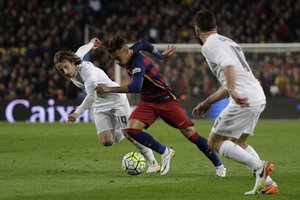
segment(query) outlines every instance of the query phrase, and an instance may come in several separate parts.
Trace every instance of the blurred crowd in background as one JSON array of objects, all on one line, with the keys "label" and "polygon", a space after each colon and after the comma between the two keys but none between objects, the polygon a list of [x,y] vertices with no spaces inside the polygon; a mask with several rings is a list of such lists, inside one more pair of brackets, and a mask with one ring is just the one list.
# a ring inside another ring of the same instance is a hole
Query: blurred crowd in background
[{"label": "blurred crowd in background", "polygon": [[[193,23],[193,17],[197,10],[204,8],[210,9],[216,14],[219,33],[232,38],[239,43],[275,43],[300,42],[300,1],[294,0],[241,0],[237,1],[225,0],[220,1],[198,0],[166,0],[162,1],[140,0],[41,0],[0,0],[1,11],[0,16],[0,99],[10,100],[17,98],[25,98],[31,100],[50,98],[61,99],[69,99],[84,98],[84,93],[64,79],[54,70],[52,61],[56,50],[75,50],[85,43],[85,30],[88,26],[89,34],[88,38],[97,37],[103,41],[103,47],[90,53],[87,58],[103,70],[114,80],[114,63],[109,57],[106,51],[107,42],[116,34],[123,36],[129,44],[143,38],[152,43],[198,43],[194,36]],[[154,59],[167,80],[181,99],[195,98],[209,95],[218,88],[217,81],[213,78],[201,53],[177,53],[170,59],[161,61]],[[246,55],[253,72],[262,84],[267,96],[282,96],[300,99],[300,52],[285,54],[257,54],[251,53]],[[125,71],[123,71],[123,84],[129,81]]]}]

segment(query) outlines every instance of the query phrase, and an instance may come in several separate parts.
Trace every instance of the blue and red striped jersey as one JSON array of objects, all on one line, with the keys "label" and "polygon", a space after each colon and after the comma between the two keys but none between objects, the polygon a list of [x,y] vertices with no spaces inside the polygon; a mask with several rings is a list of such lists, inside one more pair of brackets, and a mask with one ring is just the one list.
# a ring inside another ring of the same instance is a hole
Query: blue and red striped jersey
[{"label": "blue and red striped jersey", "polygon": [[177,98],[174,92],[166,82],[160,72],[157,66],[153,63],[149,57],[142,54],[141,51],[143,50],[147,51],[151,53],[154,47],[150,44],[143,40],[141,40],[135,44],[129,49],[133,50],[133,56],[128,64],[127,71],[129,75],[132,79],[130,85],[128,86],[129,92],[138,93],[138,91],[141,95],[142,101],[151,102],[161,102],[170,100],[177,99]]}]

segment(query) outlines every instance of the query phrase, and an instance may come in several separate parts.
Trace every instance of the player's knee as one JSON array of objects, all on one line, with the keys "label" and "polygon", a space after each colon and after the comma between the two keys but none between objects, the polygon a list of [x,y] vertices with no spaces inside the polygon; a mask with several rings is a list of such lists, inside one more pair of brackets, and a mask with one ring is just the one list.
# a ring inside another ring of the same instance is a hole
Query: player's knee
[{"label": "player's knee", "polygon": [[212,149],[214,145],[214,142],[210,136],[207,140],[208,142],[208,144]]},{"label": "player's knee", "polygon": [[100,141],[103,146],[112,146],[114,142],[111,140],[102,140]]},{"label": "player's knee", "polygon": [[210,138],[209,136],[207,140],[208,142],[208,146],[210,146],[213,150],[217,151],[219,148],[218,149],[219,145],[219,141],[214,138],[210,136]]},{"label": "player's knee", "polygon": [[231,138],[231,141],[236,144],[243,148],[244,149],[248,146],[244,140],[237,139],[233,138]]},{"label": "player's knee", "polygon": [[192,126],[182,129],[180,129],[180,131],[186,138],[190,138],[196,131],[194,127]]},{"label": "player's knee", "polygon": [[99,142],[104,146],[112,146],[114,144],[114,140],[113,139],[112,134],[107,134],[103,132],[99,134]]},{"label": "player's knee", "polygon": [[138,129],[128,128],[126,130],[127,135],[131,137],[132,137],[137,134],[141,132],[142,131]]}]

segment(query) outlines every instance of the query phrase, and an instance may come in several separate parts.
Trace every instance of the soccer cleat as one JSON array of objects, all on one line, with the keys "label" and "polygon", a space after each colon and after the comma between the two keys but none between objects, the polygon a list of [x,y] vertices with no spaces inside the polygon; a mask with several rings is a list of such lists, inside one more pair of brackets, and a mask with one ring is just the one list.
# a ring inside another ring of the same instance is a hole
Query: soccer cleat
[{"label": "soccer cleat", "polygon": [[169,151],[168,155],[160,157],[162,158],[160,173],[162,175],[166,175],[168,172],[170,168],[170,162],[172,158],[175,154],[175,151],[172,149],[167,147],[166,151],[167,150]]},{"label": "soccer cleat", "polygon": [[217,167],[215,167],[216,171],[216,176],[219,177],[226,177],[226,169],[223,164]]},{"label": "soccer cleat", "polygon": [[278,194],[279,191],[278,186],[276,183],[276,182],[271,183],[273,184],[264,187],[261,191],[262,194]]},{"label": "soccer cleat", "polygon": [[155,161],[152,163],[149,162],[149,166],[146,172],[147,173],[156,173],[160,171],[160,166],[157,161]]},{"label": "soccer cleat", "polygon": [[271,172],[273,169],[273,164],[270,163],[266,161],[261,161],[263,162],[263,166],[255,172],[256,180],[254,188],[250,191],[246,192],[245,195],[259,194],[261,192],[265,185],[265,181],[267,177]]}]

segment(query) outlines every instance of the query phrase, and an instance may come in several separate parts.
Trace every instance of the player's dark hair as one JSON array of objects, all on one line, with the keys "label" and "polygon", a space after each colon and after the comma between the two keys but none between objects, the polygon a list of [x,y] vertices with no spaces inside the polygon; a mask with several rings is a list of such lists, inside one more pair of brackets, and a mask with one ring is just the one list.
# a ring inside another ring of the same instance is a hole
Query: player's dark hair
[{"label": "player's dark hair", "polygon": [[77,56],[74,52],[70,51],[59,51],[55,54],[54,58],[53,63],[54,61],[54,66],[58,63],[63,61],[66,60],[67,60],[72,63],[75,63],[75,65],[78,65],[82,63],[82,62],[81,58]]},{"label": "player's dark hair", "polygon": [[217,27],[216,20],[215,16],[214,15],[211,11],[205,9],[201,9],[203,10],[198,11],[195,16],[195,25],[199,28],[201,32],[207,32],[212,30],[216,28]]},{"label": "player's dark hair", "polygon": [[123,46],[126,46],[126,42],[125,41],[121,36],[117,35],[115,36],[114,36],[112,40],[109,42],[108,47],[108,53],[111,54],[123,48]]}]

